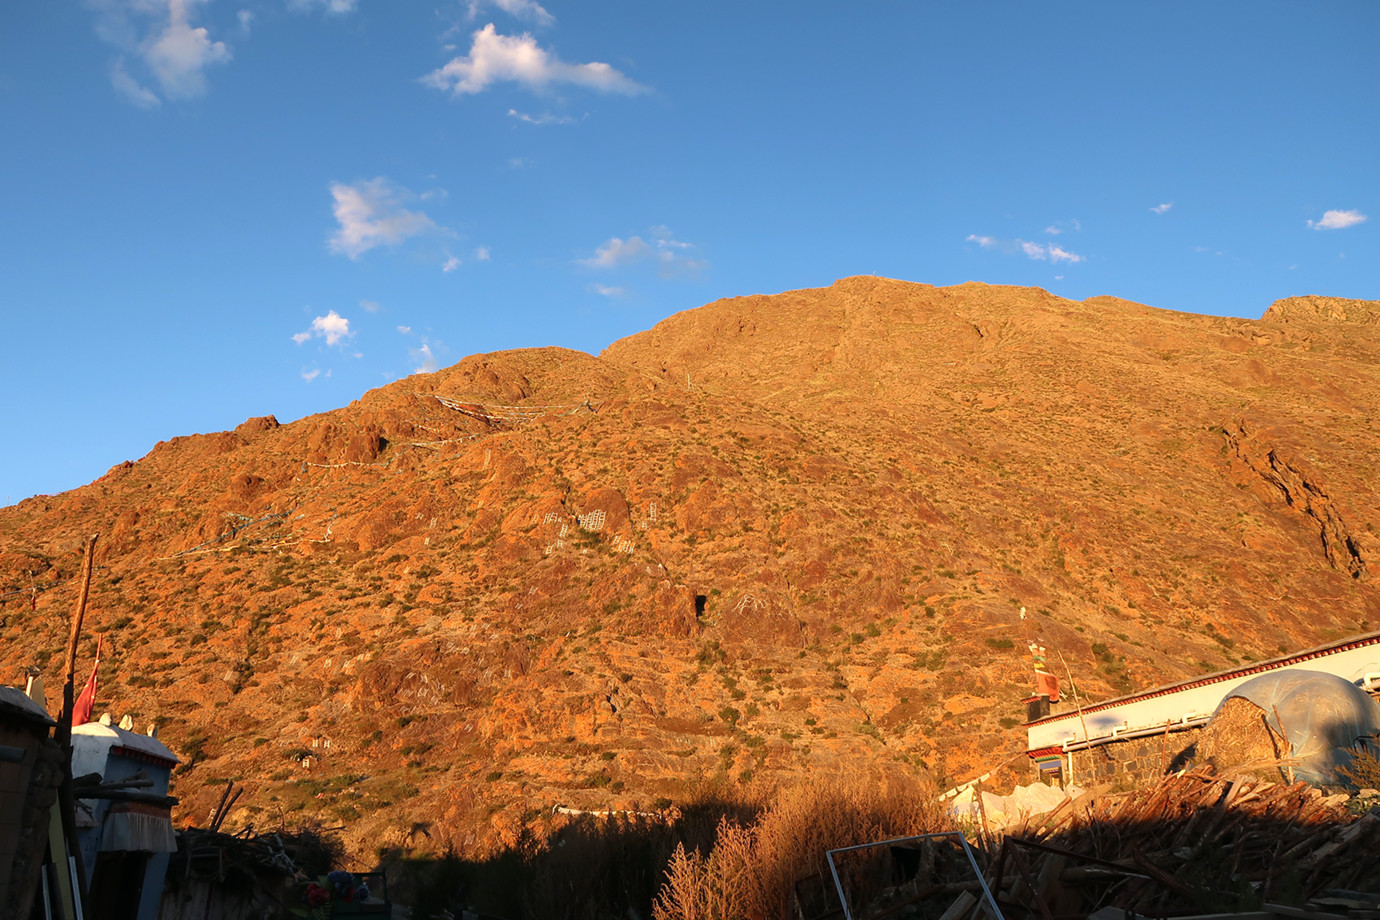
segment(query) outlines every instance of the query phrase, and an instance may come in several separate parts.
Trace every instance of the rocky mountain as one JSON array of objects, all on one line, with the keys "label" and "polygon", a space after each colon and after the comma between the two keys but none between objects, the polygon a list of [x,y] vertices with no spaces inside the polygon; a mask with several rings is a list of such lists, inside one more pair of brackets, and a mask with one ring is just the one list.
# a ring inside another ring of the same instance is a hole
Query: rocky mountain
[{"label": "rocky mountain", "polygon": [[82,488],[0,509],[0,682],[18,683],[31,663],[56,687],[84,536],[100,534],[81,668],[89,667],[97,633],[107,636],[100,709],[150,725],[186,760],[175,782],[185,822],[204,823],[227,778],[247,786],[231,824],[317,819],[342,826],[354,848],[479,849],[515,840],[556,806],[593,810],[661,807],[706,781],[756,784],[823,769],[921,771],[960,782],[1023,751],[1020,700],[1030,688],[1028,641],[1039,638],[1084,698],[1097,698],[1362,631],[1380,621],[1376,421],[1380,403],[1380,303],[1305,297],[1278,301],[1257,321],[1179,314],[1105,296],[1071,302],[1037,289],[968,284],[945,288],[858,276],[822,289],[723,300],[676,315],[593,356],[554,347],[481,355],[368,392],[348,407],[282,425],[268,415],[225,432],[176,438]]}]

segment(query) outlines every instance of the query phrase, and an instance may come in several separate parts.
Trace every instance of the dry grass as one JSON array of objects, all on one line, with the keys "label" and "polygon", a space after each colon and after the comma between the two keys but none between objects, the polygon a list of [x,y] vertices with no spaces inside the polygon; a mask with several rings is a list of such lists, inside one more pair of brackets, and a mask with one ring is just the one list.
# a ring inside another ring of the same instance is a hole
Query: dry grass
[{"label": "dry grass", "polygon": [[936,803],[933,786],[918,780],[841,777],[813,780],[781,790],[751,824],[724,819],[719,824],[713,846],[706,853],[678,845],[667,868],[667,877],[652,911],[655,920],[733,920],[737,918],[775,918],[787,916],[792,885],[799,879],[826,872],[825,853],[829,849],[888,838],[948,829],[948,817]]}]

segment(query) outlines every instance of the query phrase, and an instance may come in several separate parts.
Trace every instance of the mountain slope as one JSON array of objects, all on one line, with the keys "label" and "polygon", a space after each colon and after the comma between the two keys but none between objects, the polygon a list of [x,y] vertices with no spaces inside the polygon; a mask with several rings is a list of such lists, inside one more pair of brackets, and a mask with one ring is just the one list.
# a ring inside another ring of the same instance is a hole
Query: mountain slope
[{"label": "mountain slope", "polygon": [[1029,683],[1025,640],[1039,638],[1066,661],[1083,695],[1101,696],[1358,631],[1380,620],[1374,418],[1380,405],[1380,329],[1376,303],[1292,297],[1255,322],[1178,314],[1111,298],[1069,302],[1039,290],[968,284],[945,289],[863,276],[817,290],[724,300],[675,316],[594,356],[553,348],[483,355],[372,391],[348,407],[285,425],[253,418],[232,432],[176,438],[86,487],[0,510],[0,592],[37,590],[4,598],[0,679],[14,684],[35,660],[55,685],[83,535],[101,533],[88,632],[108,635],[102,694],[116,713],[131,712],[194,762],[177,778],[187,820],[200,821],[226,777],[249,783],[237,821],[314,816],[345,824],[356,848],[453,845],[471,849],[513,840],[540,809],[628,807],[677,797],[704,775],[745,782],[826,769],[927,770],[961,780],[1022,750],[1019,701]]}]

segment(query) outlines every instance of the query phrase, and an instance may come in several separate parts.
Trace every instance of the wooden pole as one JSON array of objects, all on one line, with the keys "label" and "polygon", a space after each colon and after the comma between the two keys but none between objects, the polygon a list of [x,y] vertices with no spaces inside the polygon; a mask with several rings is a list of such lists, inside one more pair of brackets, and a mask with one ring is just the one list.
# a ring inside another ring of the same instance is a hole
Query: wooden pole
[{"label": "wooden pole", "polygon": [[69,743],[74,703],[74,676],[79,639],[88,599],[93,566],[94,552],[97,536],[93,534],[87,542],[84,551],[84,557],[80,588],[76,607],[72,618],[64,666],[63,705],[58,728],[67,737],[59,737],[60,743]]},{"label": "wooden pole", "polygon": [[63,752],[64,776],[59,791],[59,806],[63,833],[77,868],[77,887],[81,901],[85,905],[88,901],[87,883],[83,857],[76,837],[74,792],[73,788],[71,735],[74,704],[74,680],[77,649],[89,595],[97,535],[93,534],[86,543],[81,582],[76,607],[73,614],[64,668],[63,706],[54,735]]}]

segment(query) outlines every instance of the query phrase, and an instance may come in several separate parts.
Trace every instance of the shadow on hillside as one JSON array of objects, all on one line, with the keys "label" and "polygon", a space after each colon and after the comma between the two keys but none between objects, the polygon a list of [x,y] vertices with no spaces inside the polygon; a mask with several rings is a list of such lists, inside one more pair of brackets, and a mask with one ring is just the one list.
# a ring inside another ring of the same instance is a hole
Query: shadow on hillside
[{"label": "shadow on hillside", "polygon": [[388,871],[394,901],[410,906],[414,920],[429,920],[448,911],[458,919],[464,909],[504,920],[535,918],[590,920],[597,918],[650,918],[654,900],[665,879],[666,868],[678,845],[705,853],[714,846],[717,828],[724,819],[750,825],[762,810],[759,805],[710,797],[665,815],[579,817],[557,830],[547,842],[528,836],[499,854],[480,860],[465,859],[452,853],[437,857],[410,857],[397,850],[385,850],[379,859]]},{"label": "shadow on hillside", "polygon": [[[1082,917],[1107,906],[1153,917],[1262,910],[1267,903],[1300,907],[1335,890],[1380,890],[1380,808],[1359,816],[1350,812],[1345,796],[1327,797],[1303,785],[1265,784],[1194,773],[1125,795],[1079,800],[999,836],[969,833],[977,863],[1006,920]],[[416,920],[475,910],[483,917],[648,920],[659,897],[666,920],[711,916],[823,919],[842,915],[824,851],[829,847],[899,836],[869,808],[841,809],[838,800],[803,796],[762,806],[711,798],[686,807],[674,817],[579,817],[544,841],[529,838],[488,859],[410,858],[396,852],[384,855],[396,901],[409,905]],[[836,861],[854,916],[965,920],[983,917],[983,892],[972,866],[952,837],[891,843],[839,854]],[[911,833],[939,830],[933,813],[910,813]]]}]

